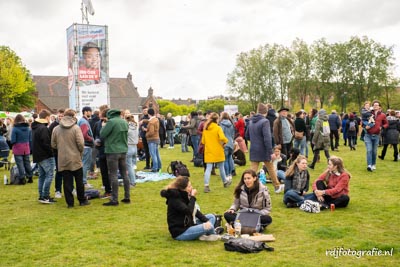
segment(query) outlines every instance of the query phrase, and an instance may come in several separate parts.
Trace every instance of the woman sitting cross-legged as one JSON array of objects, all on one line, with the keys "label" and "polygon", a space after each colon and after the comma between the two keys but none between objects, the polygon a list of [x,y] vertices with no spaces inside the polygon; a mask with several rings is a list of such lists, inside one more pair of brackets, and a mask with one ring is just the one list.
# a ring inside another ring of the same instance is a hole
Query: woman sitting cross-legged
[{"label": "woman sitting cross-legged", "polygon": [[246,208],[254,209],[261,213],[260,221],[263,229],[269,225],[273,221],[270,215],[271,209],[271,201],[269,193],[268,188],[261,183],[255,171],[248,169],[243,172],[241,179],[239,183],[236,187],[234,193],[234,202],[229,209],[224,213],[224,217],[229,224],[233,225],[236,218],[237,214],[236,212]]},{"label": "woman sitting cross-legged", "polygon": [[331,156],[328,162],[328,167],[326,171],[322,173],[319,177],[313,184],[313,189],[314,193],[309,194],[305,196],[305,200],[319,201],[321,208],[328,208],[332,204],[334,204],[336,208],[345,207],[347,206],[350,200],[349,195],[349,181],[351,176],[344,167],[343,162],[341,158],[335,156]]},{"label": "woman sitting cross-legged", "polygon": [[285,185],[283,201],[289,209],[290,208],[295,207],[299,207],[304,201],[304,194],[308,191],[309,185],[310,176],[307,168],[307,160],[305,156],[299,155],[292,165],[291,164],[286,172]]},{"label": "woman sitting cross-legged", "polygon": [[167,215],[167,219],[169,231],[172,237],[177,240],[183,241],[201,239],[199,240],[214,241],[218,239],[218,237],[215,233],[214,224],[216,219],[214,215],[212,214],[203,215],[197,207],[196,202],[196,198],[197,190],[192,187],[188,177],[184,176],[178,176],[173,182],[160,192],[161,196],[167,198],[166,203],[168,206]]}]

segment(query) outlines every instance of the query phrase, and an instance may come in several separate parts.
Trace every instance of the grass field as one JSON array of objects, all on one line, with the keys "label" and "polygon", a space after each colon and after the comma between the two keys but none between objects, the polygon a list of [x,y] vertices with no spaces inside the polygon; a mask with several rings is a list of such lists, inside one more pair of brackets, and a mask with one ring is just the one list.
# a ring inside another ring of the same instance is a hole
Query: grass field
[{"label": "grass field", "polygon": [[[183,242],[175,241],[171,238],[167,228],[165,199],[161,198],[159,193],[171,180],[138,184],[131,192],[133,204],[127,205],[122,203],[117,207],[103,207],[101,199],[92,200],[90,206],[67,209],[65,199],[60,199],[53,205],[40,204],[37,200],[37,176],[33,183],[22,186],[10,186],[0,185],[0,212],[1,216],[0,231],[0,266],[236,266],[400,266],[400,239],[399,235],[400,217],[399,197],[400,179],[400,163],[392,161],[392,149],[388,151],[387,157],[383,162],[378,158],[377,171],[370,173],[366,169],[364,144],[360,141],[356,151],[350,151],[348,147],[341,146],[339,151],[334,154],[344,159],[346,168],[352,173],[350,184],[350,203],[347,208],[334,211],[324,211],[318,214],[306,213],[298,209],[287,209],[282,202],[283,195],[273,193],[272,184],[268,185],[272,199],[272,213],[273,223],[267,228],[266,233],[275,235],[276,241],[268,244],[275,248],[275,252],[264,252],[249,255],[225,251],[222,241],[213,242],[191,241]],[[235,176],[233,184],[229,189],[223,187],[219,176],[212,176],[210,185],[212,192],[207,194],[203,193],[203,169],[193,167],[189,161],[192,153],[181,153],[179,145],[172,149],[160,149],[164,172],[171,160],[181,160],[190,167],[192,184],[199,192],[197,199],[203,213],[213,213],[222,214],[230,205],[233,199],[233,189],[240,176]],[[355,250],[350,254],[363,250],[393,250],[393,256],[341,256],[336,258],[326,252],[336,248],[348,254],[348,249]],[[323,155],[320,162],[310,172],[312,181],[327,167]],[[90,180],[97,188],[101,188],[101,179]],[[240,174],[246,167],[238,167],[236,173]],[[144,162],[139,162],[138,169],[144,168]],[[9,174],[2,167],[0,175]],[[120,186],[120,200],[123,196],[123,188]],[[54,181],[51,188],[54,195]]]}]

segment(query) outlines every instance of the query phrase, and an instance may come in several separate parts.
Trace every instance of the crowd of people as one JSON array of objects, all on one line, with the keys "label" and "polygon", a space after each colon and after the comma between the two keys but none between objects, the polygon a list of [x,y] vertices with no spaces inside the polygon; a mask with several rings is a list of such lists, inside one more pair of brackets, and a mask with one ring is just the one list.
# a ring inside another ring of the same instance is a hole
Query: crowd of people
[{"label": "crowd of people", "polygon": [[[393,147],[393,160],[398,161],[398,145],[400,128],[399,115],[393,109],[384,114],[379,101],[366,101],[359,118],[356,112],[339,115],[334,109],[329,116],[324,109],[312,109],[308,115],[303,109],[296,112],[294,118],[287,107],[282,107],[276,112],[271,105],[259,103],[256,111],[247,116],[237,113],[232,116],[226,112],[192,112],[177,123],[170,112],[165,119],[152,108],[144,107],[138,122],[129,110],[110,109],[106,104],[94,112],[90,107],[82,107],[82,116],[78,119],[75,111],[71,109],[59,109],[55,116],[45,109],[34,115],[31,123],[19,114],[14,119],[8,118],[0,125],[4,143],[12,150],[18,170],[17,180],[19,184],[32,183],[33,172],[31,162],[31,156],[39,174],[38,187],[38,202],[49,204],[56,201],[51,195],[51,184],[55,177],[55,198],[62,198],[63,191],[68,208],[73,208],[75,195],[81,206],[90,205],[84,191],[93,187],[87,181],[96,175],[95,168],[99,166],[104,192],[100,198],[109,199],[103,206],[119,206],[119,187],[121,179],[125,191],[121,203],[130,204],[130,189],[136,185],[136,169],[140,142],[146,171],[161,172],[163,165],[159,150],[168,142],[168,149],[174,149],[176,135],[181,140],[181,152],[186,153],[192,147],[192,162],[199,158],[204,167],[204,193],[211,193],[210,182],[211,176],[218,168],[223,187],[229,187],[236,172],[236,165],[246,166],[246,153],[250,161],[249,168],[242,173],[241,178],[234,190],[234,202],[224,215],[227,222],[233,224],[240,209],[249,208],[258,210],[261,215],[261,224],[263,229],[271,223],[271,201],[268,189],[259,178],[260,162],[262,171],[266,173],[277,194],[283,192],[283,202],[288,208],[299,207],[306,201],[312,201],[322,209],[328,208],[331,204],[338,208],[347,206],[349,202],[349,182],[351,175],[344,167],[343,159],[329,154],[339,150],[341,132],[346,146],[354,152],[359,135],[366,145],[367,171],[376,171],[376,157],[384,160],[389,146]],[[161,196],[167,199],[169,231],[176,240],[209,239],[222,230],[214,225],[216,218],[211,214],[203,215],[196,204],[197,190],[192,188],[189,178],[179,176],[165,189],[161,191]],[[320,160],[320,150],[324,151],[328,167],[312,184],[312,192],[309,191],[311,180],[309,169],[313,169]],[[308,165],[309,152],[309,143],[312,151],[312,162]],[[383,145],[381,155],[377,152],[379,143]]]}]

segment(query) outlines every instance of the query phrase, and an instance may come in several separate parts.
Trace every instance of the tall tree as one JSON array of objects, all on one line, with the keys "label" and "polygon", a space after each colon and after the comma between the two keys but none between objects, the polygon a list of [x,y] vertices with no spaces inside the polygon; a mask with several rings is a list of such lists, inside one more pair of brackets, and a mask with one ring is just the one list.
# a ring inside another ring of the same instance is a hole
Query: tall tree
[{"label": "tall tree", "polygon": [[292,44],[292,50],[294,54],[294,66],[293,77],[291,85],[291,95],[293,95],[295,99],[299,100],[302,109],[304,109],[305,103],[309,94],[311,83],[312,59],[311,53],[309,47],[306,42],[302,40],[297,38]]},{"label": "tall tree", "polygon": [[0,46],[0,101],[1,109],[12,111],[19,111],[23,108],[33,108],[35,101],[35,97],[33,93],[36,89],[29,72],[22,63],[20,58],[8,47],[4,46]]},{"label": "tall tree", "polygon": [[248,100],[251,104],[252,108],[255,109],[258,102],[266,102],[273,103],[276,101],[277,93],[276,89],[277,79],[275,65],[275,48],[269,45],[265,45],[245,53],[239,54],[236,61],[236,67],[232,72],[228,74],[227,84],[231,93],[233,93],[242,99]]},{"label": "tall tree", "polygon": [[353,99],[352,95],[351,84],[353,77],[350,61],[350,46],[345,43],[336,43],[332,45],[333,53],[333,76],[334,88],[332,94],[337,103],[341,104],[343,111],[346,101],[349,99]]},{"label": "tall tree", "polygon": [[276,57],[276,68],[278,83],[278,96],[280,99],[280,106],[284,106],[285,101],[288,97],[290,83],[292,76],[294,65],[294,55],[290,49],[281,45],[276,45],[277,56]]},{"label": "tall tree", "polygon": [[313,43],[311,47],[313,70],[312,79],[313,77],[313,89],[310,93],[310,96],[314,96],[318,98],[322,109],[324,104],[328,99],[330,97],[332,88],[333,68],[333,52],[332,47],[325,39],[321,39]]}]

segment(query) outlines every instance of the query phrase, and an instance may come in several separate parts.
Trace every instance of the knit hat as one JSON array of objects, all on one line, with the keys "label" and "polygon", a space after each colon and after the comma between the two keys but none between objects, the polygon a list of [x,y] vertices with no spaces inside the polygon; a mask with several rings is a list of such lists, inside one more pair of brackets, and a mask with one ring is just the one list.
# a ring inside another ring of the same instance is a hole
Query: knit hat
[{"label": "knit hat", "polygon": [[262,103],[259,103],[257,107],[257,113],[265,115],[265,113],[266,115],[268,111],[267,106]]},{"label": "knit hat", "polygon": [[324,109],[320,109],[319,111],[319,115],[326,115],[327,114],[325,110]]},{"label": "knit hat", "polygon": [[353,113],[350,113],[349,117],[350,119],[354,119],[354,117],[355,117]]}]

